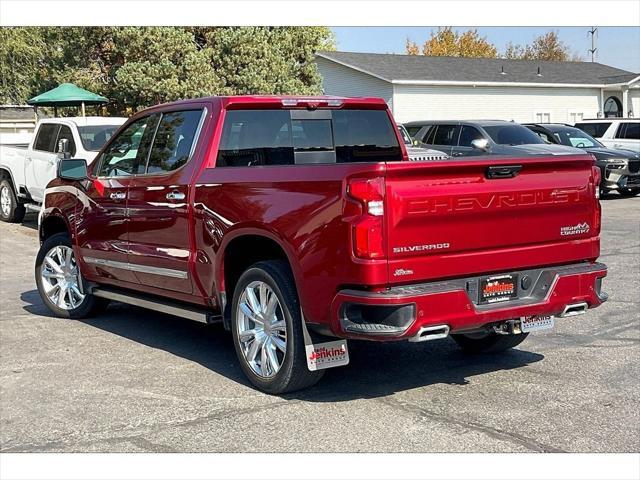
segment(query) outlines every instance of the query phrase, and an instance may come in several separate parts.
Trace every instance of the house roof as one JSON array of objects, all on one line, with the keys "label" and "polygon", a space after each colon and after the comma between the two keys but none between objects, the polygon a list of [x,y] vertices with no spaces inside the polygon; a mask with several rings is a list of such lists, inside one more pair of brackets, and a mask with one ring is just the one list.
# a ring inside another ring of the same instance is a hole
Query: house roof
[{"label": "house roof", "polygon": [[439,82],[490,83],[505,83],[593,85],[601,85],[627,83],[638,78],[639,74],[593,62],[572,62],[454,57],[438,57],[419,55],[388,54],[323,51],[317,53],[318,56],[355,69],[393,83],[435,83]]}]

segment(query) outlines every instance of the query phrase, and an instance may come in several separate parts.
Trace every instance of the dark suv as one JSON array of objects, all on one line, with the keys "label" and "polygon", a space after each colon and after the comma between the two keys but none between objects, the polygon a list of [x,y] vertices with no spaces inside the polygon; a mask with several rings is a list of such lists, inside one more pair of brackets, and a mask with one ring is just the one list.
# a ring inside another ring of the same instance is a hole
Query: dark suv
[{"label": "dark suv", "polygon": [[426,146],[443,152],[451,156],[505,155],[576,154],[576,149],[564,146],[547,144],[538,136],[525,127],[517,123],[497,120],[487,120],[483,121],[417,121],[404,124],[411,135]]},{"label": "dark suv", "polygon": [[614,189],[624,196],[634,196],[640,194],[640,154],[631,150],[608,148],[581,129],[566,124],[527,124],[526,126],[540,137],[547,144],[557,144],[576,147],[591,153],[596,159],[596,163],[601,170],[600,194],[604,195]]}]

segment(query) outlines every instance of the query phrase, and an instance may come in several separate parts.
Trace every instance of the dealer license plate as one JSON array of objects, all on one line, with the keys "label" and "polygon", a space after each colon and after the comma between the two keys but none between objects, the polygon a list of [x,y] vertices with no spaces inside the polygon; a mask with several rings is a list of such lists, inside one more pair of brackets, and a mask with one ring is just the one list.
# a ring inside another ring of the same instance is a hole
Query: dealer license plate
[{"label": "dealer license plate", "polygon": [[518,274],[504,274],[481,279],[480,281],[479,304],[488,304],[506,301],[517,298],[517,290]]},{"label": "dealer license plate", "polygon": [[550,329],[554,327],[554,316],[546,315],[548,316],[535,316],[521,317],[521,330],[523,333],[532,331]]}]

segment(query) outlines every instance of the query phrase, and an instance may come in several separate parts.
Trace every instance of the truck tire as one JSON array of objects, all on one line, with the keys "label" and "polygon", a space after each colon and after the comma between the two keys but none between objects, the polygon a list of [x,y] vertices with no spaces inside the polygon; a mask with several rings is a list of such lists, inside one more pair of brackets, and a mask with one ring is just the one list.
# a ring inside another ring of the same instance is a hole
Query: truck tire
[{"label": "truck tire", "polygon": [[450,334],[451,338],[456,342],[463,352],[471,354],[488,353],[495,353],[504,351],[515,347],[524,341],[529,334],[525,333],[509,335],[502,335],[494,333],[489,333],[485,334]]},{"label": "truck tire", "polygon": [[640,192],[640,188],[621,188],[623,189],[619,189],[620,196],[621,195],[625,197],[632,197],[637,196]]},{"label": "truck tire", "polygon": [[9,180],[5,179],[0,182],[0,220],[10,223],[18,223],[22,221],[25,215],[26,210],[24,205],[18,202],[15,192],[12,185]]},{"label": "truck tire", "polygon": [[324,371],[309,371],[307,365],[299,301],[292,274],[287,263],[281,260],[256,262],[242,274],[234,290],[231,314],[231,327],[234,344],[241,368],[252,384],[260,390],[272,394],[281,394],[306,388],[318,382],[323,375]]},{"label": "truck tire", "polygon": [[75,257],[69,236],[65,233],[57,233],[44,241],[36,257],[35,272],[36,282],[39,293],[45,305],[58,317],[76,319],[90,317],[105,310],[109,302],[105,299],[96,297],[88,293],[82,293],[81,283],[82,279]]}]

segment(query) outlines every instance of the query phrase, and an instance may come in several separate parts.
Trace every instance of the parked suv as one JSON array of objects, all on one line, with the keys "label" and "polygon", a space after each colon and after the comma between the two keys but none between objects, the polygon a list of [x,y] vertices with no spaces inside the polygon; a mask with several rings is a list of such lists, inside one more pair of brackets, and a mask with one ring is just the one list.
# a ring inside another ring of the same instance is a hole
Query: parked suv
[{"label": "parked suv", "polygon": [[495,120],[484,121],[434,121],[410,122],[405,124],[409,133],[414,132],[413,137],[428,147],[441,151],[453,157],[460,157],[486,155],[546,155],[577,154],[576,150],[568,147],[545,144],[540,138],[525,127],[517,123]]},{"label": "parked suv", "polygon": [[607,266],[596,262],[599,252],[600,210],[597,195],[599,172],[591,156],[581,151],[561,157],[492,157],[463,162],[410,162],[390,111],[383,99],[364,98],[242,96],[205,98],[162,105],[137,113],[112,137],[89,168],[83,159],[61,160],[58,178],[48,185],[39,225],[40,247],[35,264],[36,285],[45,305],[59,317],[81,318],[99,312],[112,299],[207,323],[221,322],[229,329],[242,371],[256,387],[271,393],[282,393],[315,384],[325,369],[349,363],[347,339],[420,342],[450,336],[467,352],[502,351],[520,344],[531,331],[552,327],[555,319],[584,313],[607,299],[600,289]]},{"label": "parked suv", "polygon": [[600,185],[601,195],[605,195],[612,190],[618,191],[622,196],[634,196],[640,194],[640,153],[629,150],[608,148],[582,130],[565,124],[527,124],[526,126],[541,137],[546,143],[566,145],[582,149],[595,156],[596,163],[601,170],[602,179]]},{"label": "parked suv", "polygon": [[640,152],[640,119],[616,118],[604,118],[602,119],[595,119],[583,120],[575,124],[576,127],[584,131],[600,141],[601,143],[610,148],[621,149],[629,149],[635,152]]},{"label": "parked suv", "polygon": [[411,138],[406,129],[402,124],[398,124],[397,127],[400,133],[408,154],[409,161],[423,161],[444,160],[450,157],[442,152],[432,149],[424,148],[420,142]]}]

